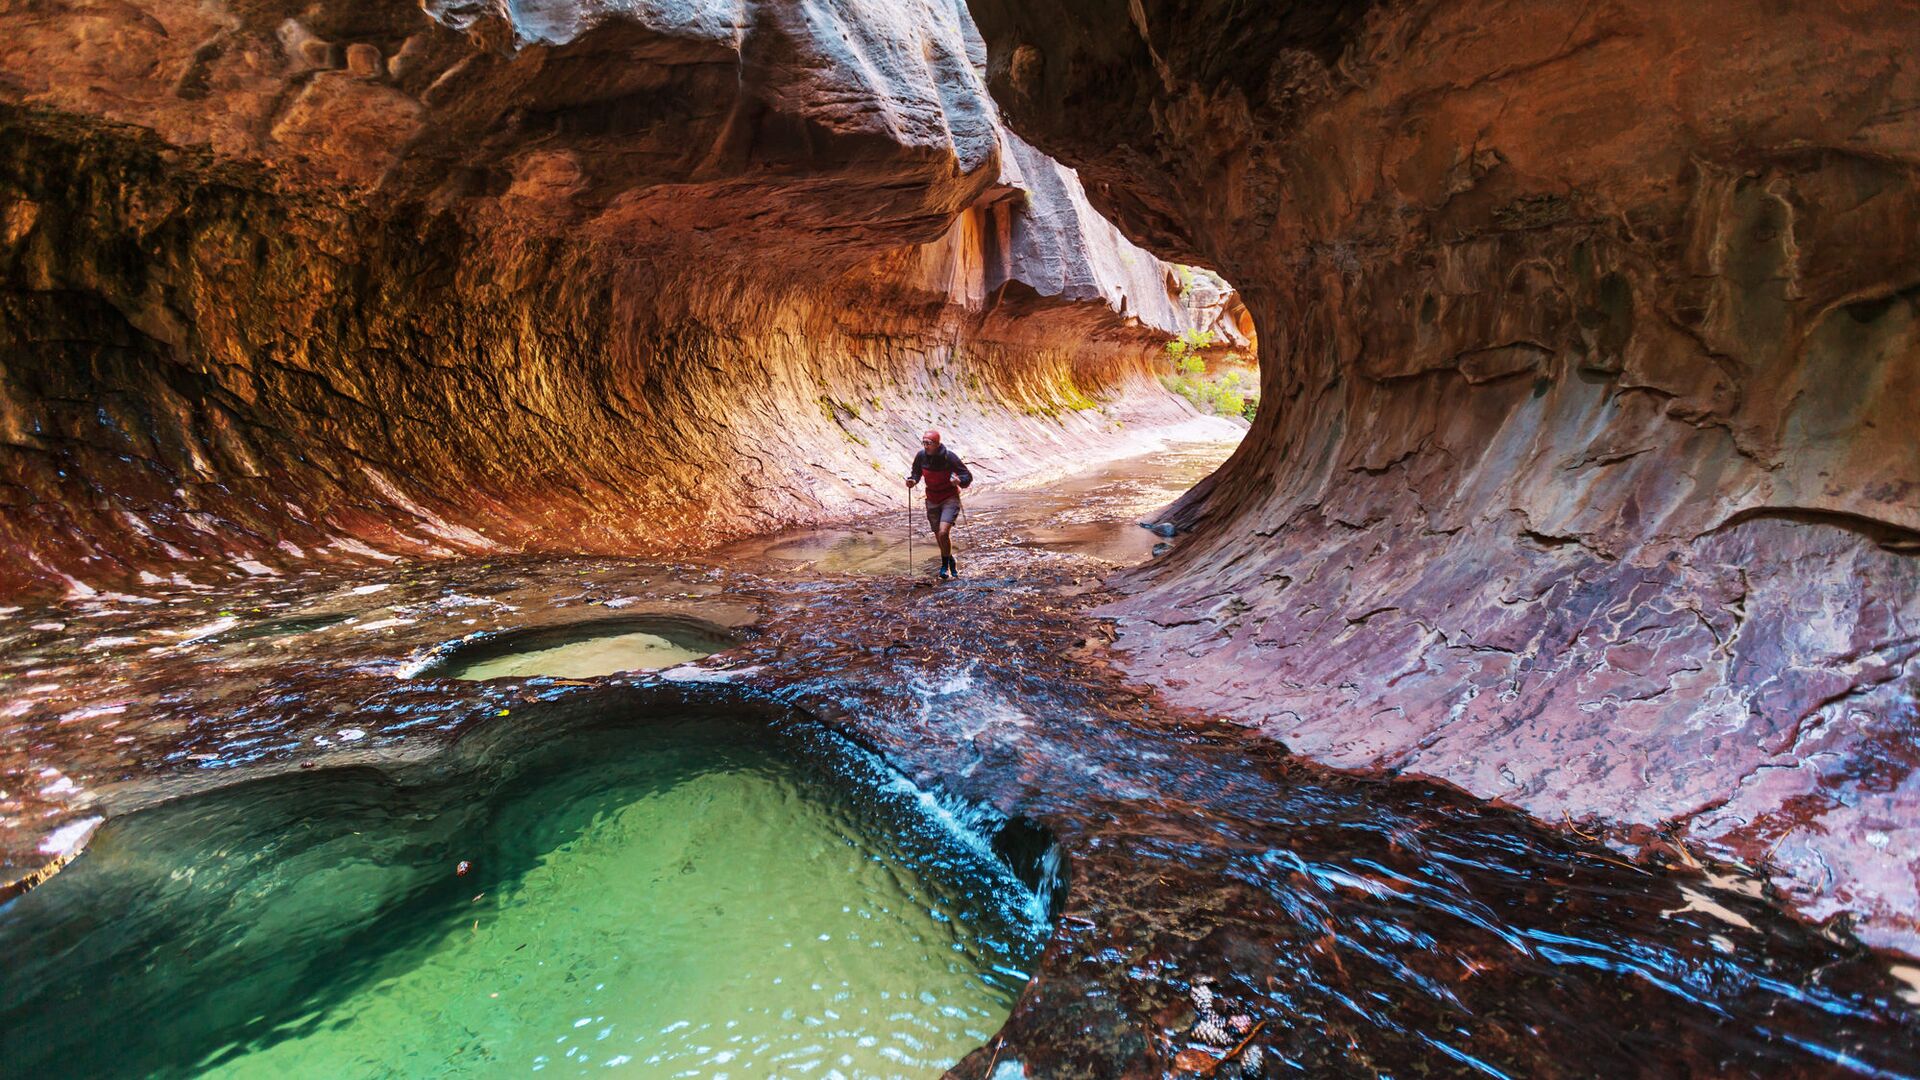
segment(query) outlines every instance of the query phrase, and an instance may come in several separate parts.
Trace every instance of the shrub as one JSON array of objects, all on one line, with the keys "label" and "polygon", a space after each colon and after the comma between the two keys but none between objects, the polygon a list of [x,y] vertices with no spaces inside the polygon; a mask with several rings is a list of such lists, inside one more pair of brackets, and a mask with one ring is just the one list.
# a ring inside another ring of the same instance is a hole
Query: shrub
[{"label": "shrub", "polygon": [[1210,330],[1188,329],[1167,343],[1166,348],[1173,364],[1178,367],[1189,359],[1202,360],[1201,354],[1213,344],[1214,334]]},{"label": "shrub", "polygon": [[[1166,344],[1173,373],[1162,378],[1163,384],[1186,399],[1199,410],[1216,415],[1240,417],[1250,421],[1258,409],[1258,384],[1240,369],[1230,368],[1211,376],[1207,376],[1204,350],[1212,344],[1213,335],[1208,331],[1189,330]],[[1230,362],[1239,358],[1228,356]]]}]

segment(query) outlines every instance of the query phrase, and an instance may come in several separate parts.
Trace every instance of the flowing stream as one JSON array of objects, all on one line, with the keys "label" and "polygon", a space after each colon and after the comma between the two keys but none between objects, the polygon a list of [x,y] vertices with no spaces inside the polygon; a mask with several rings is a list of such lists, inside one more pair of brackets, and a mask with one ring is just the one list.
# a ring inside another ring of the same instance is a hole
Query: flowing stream
[{"label": "flowing stream", "polygon": [[[1432,786],[1328,773],[1241,727],[1173,710],[1104,664],[1087,611],[1113,567],[1151,559],[1164,539],[1137,521],[1202,477],[1230,448],[1183,446],[1030,491],[978,486],[957,534],[963,579],[935,585],[930,546],[907,559],[904,515],[760,539],[681,564],[558,558],[452,562],[86,601],[0,616],[0,674],[9,689],[0,824],[55,851],[86,845],[70,866],[0,908],[0,1059],[7,1075],[485,1076],[614,1071],[636,1076],[1148,1076],[1920,1076],[1920,966],[1791,917],[1751,871],[1647,859]],[[663,631],[646,610],[704,631]]]}]

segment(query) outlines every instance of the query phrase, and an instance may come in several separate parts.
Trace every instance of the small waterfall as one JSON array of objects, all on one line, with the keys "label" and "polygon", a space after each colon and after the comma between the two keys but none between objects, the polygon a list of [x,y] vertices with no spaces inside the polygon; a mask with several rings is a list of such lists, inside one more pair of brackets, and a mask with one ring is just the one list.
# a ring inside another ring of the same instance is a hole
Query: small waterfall
[{"label": "small waterfall", "polygon": [[1050,922],[1064,893],[1065,879],[1065,862],[1061,847],[1057,842],[1048,845],[1041,859],[1039,880],[1033,891],[1033,903],[1029,914],[1036,922]]},{"label": "small waterfall", "polygon": [[973,802],[945,790],[925,790],[876,754],[849,741],[849,759],[874,773],[876,791],[899,798],[920,821],[972,853],[1005,870],[1010,884],[1017,884],[1020,897],[1018,912],[1031,929],[1043,936],[1049,930],[1054,907],[1062,883],[1064,860],[1049,830],[1025,816],[1009,816],[988,805]]}]

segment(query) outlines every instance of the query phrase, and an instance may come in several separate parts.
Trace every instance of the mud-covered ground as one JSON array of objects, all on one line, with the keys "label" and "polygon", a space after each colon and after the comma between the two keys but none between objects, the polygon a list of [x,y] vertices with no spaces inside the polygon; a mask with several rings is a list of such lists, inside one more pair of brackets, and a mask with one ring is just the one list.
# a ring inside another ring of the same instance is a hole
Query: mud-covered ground
[{"label": "mud-covered ground", "polygon": [[[1088,615],[1115,565],[1150,557],[1162,538],[1135,523],[1209,470],[1228,448],[1196,445],[1027,492],[979,487],[960,528],[963,580],[933,583],[934,550],[920,538],[907,565],[907,508],[856,527],[766,538],[685,563],[555,558],[401,564],[363,574],[264,578],[246,588],[106,596],[0,616],[0,838],[15,891],[75,853],[97,821],[180,793],[275,771],[430,756],[472,728],[675,686],[690,697],[774,699],[817,717],[878,751],[918,784],[1044,825],[1065,855],[1055,935],[1004,1031],[955,1069],[958,1076],[1345,1075],[1920,1075],[1920,969],[1785,915],[1753,877],[1672,857],[1638,864],[1602,846],[1431,786],[1327,774],[1238,726],[1166,705],[1106,664],[1106,626]],[[739,644],[697,663],[651,675],[458,682],[422,674],[448,644],[474,635],[650,612],[688,616],[733,629]]]}]

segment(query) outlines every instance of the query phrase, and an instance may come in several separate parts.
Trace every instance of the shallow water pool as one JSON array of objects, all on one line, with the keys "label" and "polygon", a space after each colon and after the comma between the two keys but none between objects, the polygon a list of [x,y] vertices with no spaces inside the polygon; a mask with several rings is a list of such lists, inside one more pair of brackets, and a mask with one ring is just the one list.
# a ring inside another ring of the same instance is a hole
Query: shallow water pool
[{"label": "shallow water pool", "polygon": [[460,668],[456,677],[473,680],[507,677],[549,676],[584,678],[637,670],[658,670],[694,660],[709,654],[711,650],[680,644],[658,634],[636,631],[529,650],[476,662]]},{"label": "shallow water pool", "polygon": [[465,642],[429,668],[425,674],[471,680],[519,677],[591,678],[625,672],[661,670],[699,659],[733,644],[724,629],[691,619],[659,616],[627,619],[605,619],[570,625],[521,631]]},{"label": "shallow water pool", "polygon": [[110,822],[74,866],[0,911],[0,950],[23,961],[0,979],[0,1055],[24,1075],[412,1076],[622,1072],[637,1076],[934,1076],[987,1039],[1003,1020],[1046,931],[1036,900],[983,840],[863,752],[809,724],[700,711],[660,717],[615,712],[564,729],[469,740],[431,774],[397,779],[365,768],[258,781]]}]

